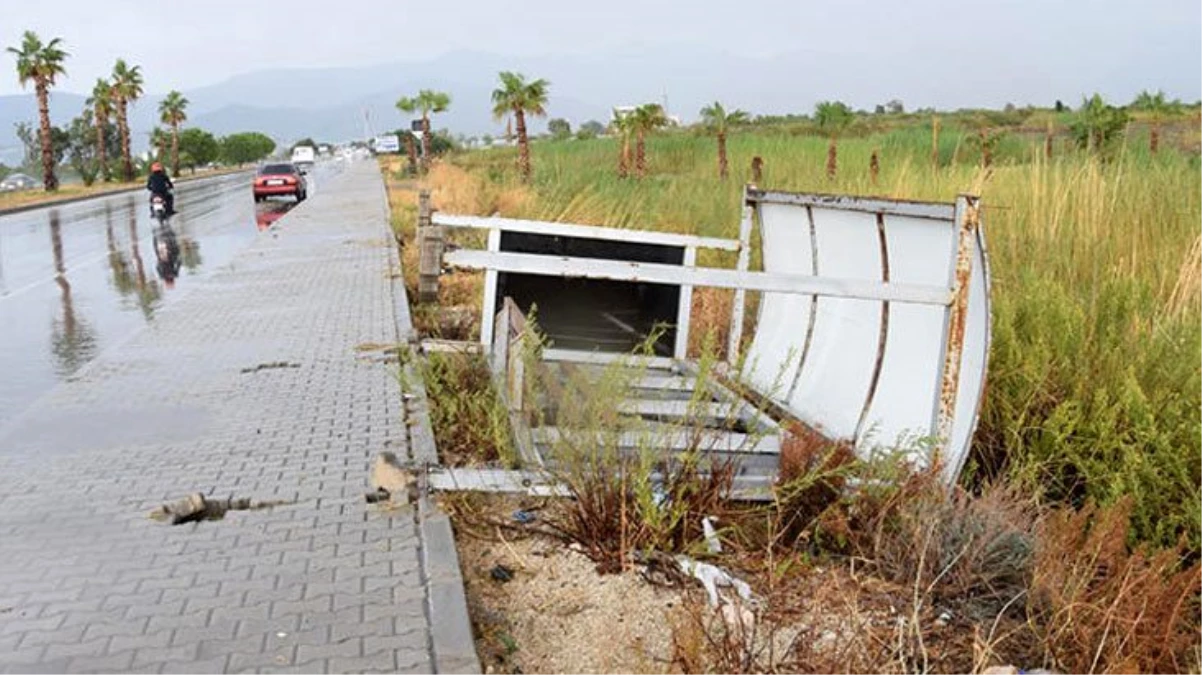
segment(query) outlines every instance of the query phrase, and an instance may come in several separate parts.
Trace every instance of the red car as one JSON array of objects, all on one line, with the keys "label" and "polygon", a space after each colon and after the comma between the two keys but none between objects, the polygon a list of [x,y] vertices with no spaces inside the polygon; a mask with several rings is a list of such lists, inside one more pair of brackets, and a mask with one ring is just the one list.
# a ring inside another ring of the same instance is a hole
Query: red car
[{"label": "red car", "polygon": [[254,180],[253,191],[255,201],[259,202],[271,196],[286,195],[295,197],[297,202],[303,201],[307,196],[307,184],[303,173],[292,163],[280,163],[278,164],[266,164],[260,168]]}]

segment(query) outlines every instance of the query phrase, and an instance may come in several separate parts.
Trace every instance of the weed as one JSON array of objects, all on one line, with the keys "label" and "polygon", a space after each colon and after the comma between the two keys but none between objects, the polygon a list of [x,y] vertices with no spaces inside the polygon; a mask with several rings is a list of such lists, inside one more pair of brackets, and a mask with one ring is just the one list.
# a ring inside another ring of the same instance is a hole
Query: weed
[{"label": "weed", "polygon": [[508,413],[496,394],[492,384],[490,370],[482,357],[472,354],[448,353],[432,353],[419,362],[428,395],[431,401],[431,421],[437,445],[444,463],[451,465],[478,464],[498,461],[508,466],[515,465],[516,457],[510,438]]}]

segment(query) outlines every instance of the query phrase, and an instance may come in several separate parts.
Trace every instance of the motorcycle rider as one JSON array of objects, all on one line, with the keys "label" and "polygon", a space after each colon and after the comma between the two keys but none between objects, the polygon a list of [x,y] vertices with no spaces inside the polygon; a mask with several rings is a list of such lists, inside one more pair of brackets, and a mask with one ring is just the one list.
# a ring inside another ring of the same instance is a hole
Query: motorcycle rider
[{"label": "motorcycle rider", "polygon": [[176,212],[174,208],[174,197],[173,193],[174,185],[164,169],[162,163],[156,161],[151,164],[151,172],[148,179],[146,188],[154,195],[160,196],[164,199],[166,206],[168,215],[174,215]]}]

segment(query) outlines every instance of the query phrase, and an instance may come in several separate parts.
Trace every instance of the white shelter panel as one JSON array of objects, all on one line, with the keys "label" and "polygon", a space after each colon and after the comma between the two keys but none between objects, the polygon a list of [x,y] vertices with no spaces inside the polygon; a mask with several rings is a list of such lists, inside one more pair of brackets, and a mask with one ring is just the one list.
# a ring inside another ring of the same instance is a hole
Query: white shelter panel
[{"label": "white shelter panel", "polygon": [[[799,371],[786,405],[798,417],[832,439],[853,439],[866,400],[880,345],[881,301],[821,297],[816,301],[814,326],[809,352]],[[817,268],[819,276],[881,282],[882,278],[880,241],[875,214],[871,213],[812,207],[817,255]],[[776,226],[770,218],[763,223],[770,229]]]},{"label": "white shelter panel", "polygon": [[[876,389],[857,442],[858,450],[868,451],[876,447],[895,448],[915,445],[915,440],[931,436],[942,363],[942,348],[947,307],[890,302],[887,340]],[[955,236],[953,222],[890,215],[884,217],[891,283],[919,283],[939,286],[948,284]]]},{"label": "white shelter panel", "polygon": [[978,413],[983,394],[990,345],[991,325],[988,261],[982,221],[979,225],[974,246],[962,359],[951,436],[947,445],[947,456],[945,462],[946,479],[950,482],[957,478],[967,458],[978,419]]},{"label": "white shelter panel", "polygon": [[[762,294],[755,335],[748,353],[744,371],[747,378],[761,393],[777,401],[785,400],[796,375],[798,366],[803,354],[805,337],[810,323],[813,300],[809,295],[766,292]],[[809,275],[814,275],[809,216],[805,208],[779,204],[761,204],[758,215],[761,223],[772,223],[761,229],[763,266],[765,271]]]}]

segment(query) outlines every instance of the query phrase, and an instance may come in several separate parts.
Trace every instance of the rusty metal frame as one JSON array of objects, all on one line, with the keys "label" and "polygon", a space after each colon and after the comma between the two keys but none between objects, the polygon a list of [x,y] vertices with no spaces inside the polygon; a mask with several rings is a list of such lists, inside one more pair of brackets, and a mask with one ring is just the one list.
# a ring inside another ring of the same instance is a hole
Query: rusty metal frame
[{"label": "rusty metal frame", "polygon": [[952,425],[954,420],[967,319],[974,242],[979,221],[979,198],[963,194],[957,197],[954,214],[955,234],[949,283],[952,293],[952,302],[945,313],[944,328],[944,340],[941,351],[942,368],[939,377],[934,418],[932,422],[932,434],[937,443],[937,452],[941,454],[946,451],[946,445],[950,440]]}]

